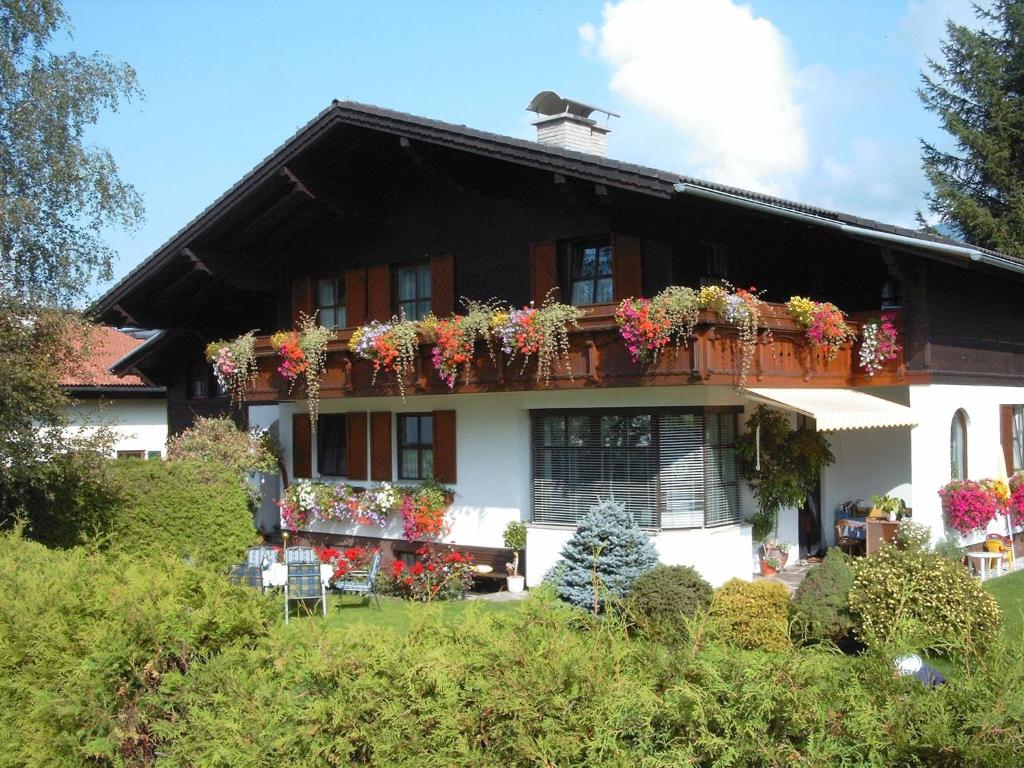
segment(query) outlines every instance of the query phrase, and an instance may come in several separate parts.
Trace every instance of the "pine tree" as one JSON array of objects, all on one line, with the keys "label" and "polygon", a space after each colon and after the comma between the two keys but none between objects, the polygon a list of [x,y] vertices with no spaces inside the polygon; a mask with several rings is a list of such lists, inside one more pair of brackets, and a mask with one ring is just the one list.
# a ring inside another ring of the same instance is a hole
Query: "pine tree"
[{"label": "pine tree", "polygon": [[1024,3],[1019,0],[994,0],[988,8],[975,7],[980,26],[977,30],[947,21],[947,37],[941,48],[943,61],[928,60],[931,75],[922,74],[923,85],[918,92],[925,107],[937,115],[944,130],[952,137],[956,148],[948,152],[922,140],[922,161],[933,191],[926,195],[929,209],[944,224],[970,243],[1024,257]]},{"label": "pine tree", "polygon": [[554,570],[557,592],[562,599],[574,605],[597,613],[602,610],[608,598],[623,598],[627,596],[634,582],[657,564],[657,554],[649,539],[638,527],[623,505],[611,500],[606,500],[591,508],[579,523],[576,532],[563,548],[560,561]]}]

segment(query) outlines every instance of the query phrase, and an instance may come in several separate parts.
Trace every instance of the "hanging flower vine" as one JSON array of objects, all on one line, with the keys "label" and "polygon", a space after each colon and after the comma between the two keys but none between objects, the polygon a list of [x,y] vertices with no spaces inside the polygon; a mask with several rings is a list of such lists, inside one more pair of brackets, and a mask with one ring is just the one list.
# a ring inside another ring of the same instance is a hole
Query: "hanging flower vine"
[{"label": "hanging flower vine", "polygon": [[651,299],[635,298],[624,299],[620,304],[615,317],[620,333],[634,363],[648,364],[655,361],[660,351],[674,338],[677,350],[681,344],[687,345],[698,321],[700,307],[697,293],[688,287],[670,286]]},{"label": "hanging flower vine", "polygon": [[291,394],[299,377],[304,375],[306,387],[308,408],[311,418],[311,428],[315,434],[316,428],[322,375],[326,367],[327,343],[336,336],[332,330],[317,324],[315,314],[311,316],[300,312],[297,331],[276,333],[269,338],[271,346],[279,356],[278,373],[289,382],[288,392]]},{"label": "hanging flower vine", "polygon": [[465,383],[470,384],[473,358],[477,339],[483,340],[487,345],[489,352],[493,358],[494,349],[492,341],[491,326],[494,317],[500,310],[495,302],[480,302],[463,299],[466,310],[466,315],[455,315],[447,319],[426,318],[420,325],[424,333],[434,335],[434,344],[431,354],[433,364],[440,378],[452,390],[460,373],[464,375]]},{"label": "hanging flower vine", "polygon": [[497,313],[492,320],[492,326],[504,353],[514,356],[521,355],[523,359],[523,370],[529,363],[532,356],[537,360],[537,380],[549,383],[554,370],[560,362],[571,379],[572,375],[569,353],[569,329],[578,328],[578,322],[585,314],[581,308],[556,302],[550,292],[539,309],[531,305],[519,310]]},{"label": "hanging flower vine", "polygon": [[720,318],[738,328],[740,347],[739,364],[737,368],[737,387],[742,388],[745,384],[752,366],[759,338],[759,328],[763,325],[761,317],[761,308],[762,302],[756,288],[744,289],[734,288],[727,284],[702,287],[697,295],[700,308],[716,311]]},{"label": "hanging flower vine", "polygon": [[791,315],[805,330],[805,335],[812,348],[821,350],[829,361],[835,359],[842,345],[855,337],[847,324],[844,313],[831,303],[814,301],[800,296],[794,296],[789,299],[786,305]]},{"label": "hanging flower vine", "polygon": [[255,352],[255,331],[250,331],[230,341],[218,340],[208,344],[205,351],[207,359],[211,362],[215,376],[220,386],[229,393],[232,406],[239,407],[244,404],[246,388],[254,381],[257,373],[257,362]]},{"label": "hanging flower vine", "polygon": [[884,313],[878,322],[871,322],[863,324],[861,344],[859,352],[859,361],[861,367],[869,377],[882,370],[885,362],[896,359],[901,348],[898,343],[898,334],[895,324],[895,316],[890,313]]},{"label": "hanging flower vine", "polygon": [[394,317],[387,323],[375,321],[354,331],[349,341],[348,348],[356,355],[373,363],[372,383],[376,383],[378,374],[382,371],[395,373],[400,394],[404,401],[405,395],[405,385],[409,374],[413,371],[418,348],[420,327],[418,323],[406,319],[404,313],[399,317]]}]

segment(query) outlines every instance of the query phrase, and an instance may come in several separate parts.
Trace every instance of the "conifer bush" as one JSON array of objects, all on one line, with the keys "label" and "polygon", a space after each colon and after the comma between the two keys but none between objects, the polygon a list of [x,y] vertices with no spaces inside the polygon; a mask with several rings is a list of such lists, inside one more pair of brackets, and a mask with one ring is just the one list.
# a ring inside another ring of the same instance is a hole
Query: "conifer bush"
[{"label": "conifer bush", "polygon": [[853,583],[853,572],[847,555],[837,548],[831,548],[822,562],[809,569],[804,579],[797,588],[790,606],[790,613],[796,633],[809,642],[826,641],[839,642],[845,639],[853,629],[854,623],[849,604],[849,593]]},{"label": "conifer bush", "polygon": [[604,609],[608,601],[625,598],[638,578],[655,567],[657,563],[657,554],[648,536],[641,531],[622,503],[606,500],[594,506],[580,521],[575,533],[562,549],[560,560],[553,569],[551,574],[558,596],[573,605],[597,613]]},{"label": "conifer bush", "polygon": [[630,607],[635,616],[658,635],[668,640],[683,637],[686,633],[686,619],[710,607],[713,596],[713,588],[694,568],[687,566],[668,566],[660,563],[653,569],[640,576],[633,585],[630,601]]},{"label": "conifer bush", "polygon": [[763,580],[750,582],[734,578],[727,582],[715,592],[711,608],[712,621],[717,636],[728,644],[747,649],[756,649],[768,651],[780,651],[791,647],[788,631],[788,617],[790,597],[788,588],[780,582]]}]

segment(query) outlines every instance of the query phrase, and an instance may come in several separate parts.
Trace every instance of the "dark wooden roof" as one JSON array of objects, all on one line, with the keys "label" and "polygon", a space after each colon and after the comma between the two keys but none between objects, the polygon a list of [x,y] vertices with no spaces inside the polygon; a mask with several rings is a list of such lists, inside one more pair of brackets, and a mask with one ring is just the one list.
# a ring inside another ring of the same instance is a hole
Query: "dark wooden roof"
[{"label": "dark wooden roof", "polygon": [[[180,262],[182,252],[250,197],[278,194],[283,183],[292,195],[303,186],[288,171],[287,165],[316,144],[338,125],[352,126],[560,174],[666,200],[681,197],[674,185],[683,183],[779,209],[809,215],[878,232],[894,234],[920,241],[925,248],[929,242],[964,246],[956,240],[835,211],[665,171],[488,132],[351,101],[335,101],[268,156],[98,300],[93,308],[107,322],[131,321],[118,315],[117,306],[125,297],[173,262]],[[1023,266],[1024,260],[988,252]]]}]

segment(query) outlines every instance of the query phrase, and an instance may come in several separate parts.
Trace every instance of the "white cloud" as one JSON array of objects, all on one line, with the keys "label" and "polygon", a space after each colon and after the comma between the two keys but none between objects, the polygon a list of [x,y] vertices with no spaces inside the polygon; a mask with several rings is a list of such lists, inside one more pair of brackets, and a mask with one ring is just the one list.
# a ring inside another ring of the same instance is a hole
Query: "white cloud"
[{"label": "white cloud", "polygon": [[909,46],[922,64],[926,58],[937,58],[940,54],[941,41],[946,37],[946,20],[974,28],[979,25],[973,9],[973,0],[909,0],[906,12],[897,25],[897,41]]},{"label": "white cloud", "polygon": [[610,88],[625,99],[670,123],[683,138],[688,173],[743,187],[776,192],[807,166],[808,142],[797,95],[800,81],[783,35],[768,19],[755,17],[750,8],[724,0],[687,1],[671,0],[625,0],[605,6],[600,29],[585,24],[579,31],[584,45],[595,44],[600,55],[612,68]]}]

